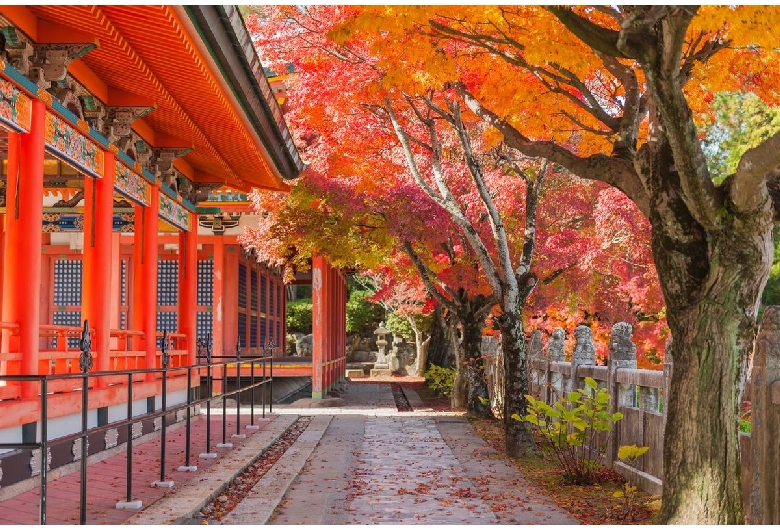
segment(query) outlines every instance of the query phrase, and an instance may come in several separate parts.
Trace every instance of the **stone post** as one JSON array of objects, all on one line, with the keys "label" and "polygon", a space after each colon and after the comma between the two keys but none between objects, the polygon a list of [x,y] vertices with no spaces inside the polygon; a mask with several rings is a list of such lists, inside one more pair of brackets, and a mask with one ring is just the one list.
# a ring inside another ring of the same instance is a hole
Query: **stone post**
[{"label": "stone post", "polygon": [[572,391],[581,388],[578,372],[578,367],[583,365],[590,366],[595,366],[595,346],[592,339],[592,332],[590,328],[581,324],[574,330],[575,342],[571,364],[571,374],[568,391]]},{"label": "stone post", "polygon": [[780,525],[780,496],[778,472],[780,464],[780,447],[777,440],[780,435],[780,306],[771,306],[766,308],[760,330],[754,344],[752,379],[751,456],[751,474],[743,473],[743,479],[748,476],[754,477],[750,486],[749,502],[746,508],[746,524]]},{"label": "stone post", "polygon": [[542,371],[539,365],[543,358],[543,346],[541,338],[541,331],[537,329],[531,333],[531,339],[529,343],[527,356],[528,360],[527,365],[529,373],[530,391],[533,396],[540,396],[543,394],[543,382],[540,376]]},{"label": "stone post", "polygon": [[[548,371],[551,362],[565,362],[565,331],[561,328],[555,328],[548,343],[547,349]],[[550,389],[548,403],[550,405],[555,396],[562,396],[565,391],[563,376],[558,372],[550,372],[548,379]]]},{"label": "stone post", "polygon": [[[632,326],[624,322],[620,322],[613,325],[611,329],[609,346],[607,390],[610,394],[610,413],[617,412],[620,406],[635,407],[635,385],[618,385],[616,376],[619,369],[636,369],[637,365],[636,358],[636,345],[631,341],[632,333]],[[611,466],[617,456],[617,451],[620,444],[619,423],[616,424],[607,444],[606,454],[607,464]]]}]

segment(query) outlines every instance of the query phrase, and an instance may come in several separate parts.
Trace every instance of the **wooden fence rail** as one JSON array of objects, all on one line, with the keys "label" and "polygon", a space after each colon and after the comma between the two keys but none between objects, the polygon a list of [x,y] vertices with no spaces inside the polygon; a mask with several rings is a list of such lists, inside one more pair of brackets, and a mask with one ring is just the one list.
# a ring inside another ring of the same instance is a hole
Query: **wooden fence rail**
[{"label": "wooden fence rail", "polygon": [[[631,340],[632,330],[628,323],[617,323],[611,330],[607,366],[597,366],[591,330],[583,325],[575,329],[575,344],[572,352],[566,356],[564,330],[557,328],[544,347],[540,330],[532,332],[528,350],[528,376],[531,395],[550,404],[571,390],[582,388],[586,377],[593,379],[610,393],[610,411],[624,414],[604,446],[603,461],[646,491],[655,494],[662,493],[663,467],[663,443],[666,419],[664,399],[668,394],[673,368],[672,356],[667,353],[662,370],[636,369],[636,347]],[[756,339],[751,373],[744,392],[744,401],[751,403],[751,434],[740,434],[743,494],[747,524],[780,524],[780,305],[765,309],[761,330]],[[501,377],[501,353],[493,338],[485,337],[482,349],[488,363],[488,377]],[[616,458],[620,445],[649,446],[650,450],[631,467]]]}]

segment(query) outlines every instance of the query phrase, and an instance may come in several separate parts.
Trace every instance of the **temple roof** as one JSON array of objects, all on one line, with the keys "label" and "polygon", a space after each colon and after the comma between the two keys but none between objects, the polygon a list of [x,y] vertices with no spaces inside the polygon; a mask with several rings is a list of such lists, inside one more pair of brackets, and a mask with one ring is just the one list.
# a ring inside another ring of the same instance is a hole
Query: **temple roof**
[{"label": "temple roof", "polygon": [[238,10],[232,6],[62,5],[0,6],[1,14],[37,43],[96,43],[96,47],[70,64],[68,72],[106,105],[153,106],[154,110],[133,123],[133,129],[154,147],[191,148],[190,152],[175,161],[174,166],[195,183],[220,183],[245,192],[252,188],[286,189],[285,180],[297,177],[303,166]]}]

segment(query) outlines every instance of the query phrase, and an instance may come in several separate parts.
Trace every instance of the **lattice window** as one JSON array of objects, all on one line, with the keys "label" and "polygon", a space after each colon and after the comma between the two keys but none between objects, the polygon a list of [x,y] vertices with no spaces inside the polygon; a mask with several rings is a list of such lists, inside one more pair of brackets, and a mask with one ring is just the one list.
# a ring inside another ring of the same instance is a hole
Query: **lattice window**
[{"label": "lattice window", "polygon": [[213,260],[198,260],[198,275],[197,298],[197,305],[204,306],[209,306],[213,304]]},{"label": "lattice window", "polygon": [[[168,333],[173,333],[177,331],[177,313],[174,311],[158,311],[157,316],[157,331],[159,332],[168,331]],[[157,338],[157,347],[159,350],[162,346],[162,338]]]},{"label": "lattice window", "polygon": [[[282,322],[278,321],[276,323],[276,336],[281,338],[281,323]],[[284,344],[279,344],[276,346],[284,346]],[[281,343],[281,339],[279,342]]]},{"label": "lattice window", "polygon": [[243,264],[239,264],[238,273],[238,308],[246,308],[246,304],[247,300],[246,298],[247,276],[247,267]]},{"label": "lattice window", "polygon": [[260,276],[260,312],[265,313],[267,310],[267,278],[264,276]]},{"label": "lattice window", "polygon": [[158,262],[158,285],[157,304],[161,306],[176,306],[178,302],[178,260],[164,260],[160,259]]},{"label": "lattice window", "polygon": [[196,316],[197,338],[205,339],[209,335],[213,336],[213,320],[211,312],[198,312]]},{"label": "lattice window", "polygon": [[250,287],[250,309],[253,311],[257,311],[258,303],[258,288],[257,275],[252,273],[253,280]]},{"label": "lattice window", "polygon": [[246,314],[242,313],[238,313],[238,335],[242,349],[247,345],[246,338],[246,322],[247,324]]},{"label": "lattice window", "polygon": [[277,284],[276,308],[276,315],[280,317],[282,316],[281,306],[282,294],[283,293],[282,286],[281,284]]},{"label": "lattice window", "polygon": [[260,320],[260,342],[263,347],[266,343],[267,333],[267,320],[265,317],[261,317]]},{"label": "lattice window", "polygon": [[275,283],[269,278],[269,291],[268,308],[268,312],[269,316],[274,316],[274,305]]},{"label": "lattice window", "polygon": [[54,294],[53,298],[55,306],[77,306],[81,305],[82,281],[82,260],[56,260],[54,263]]},{"label": "lattice window", "polygon": [[274,327],[274,321],[271,321],[269,327],[269,335],[268,339],[269,341],[273,341],[275,340]]},{"label": "lattice window", "polygon": [[[53,314],[53,324],[56,325],[82,327],[83,323],[81,320],[81,311],[55,311]],[[68,340],[68,348],[79,348],[80,342],[80,337],[70,337]],[[52,339],[52,348],[57,348],[57,339],[56,337]]]},{"label": "lattice window", "polygon": [[258,347],[257,340],[257,328],[258,320],[256,316],[252,315],[250,318],[250,347]]},{"label": "lattice window", "polygon": [[123,259],[119,262],[121,263],[120,270],[120,305],[127,305],[127,261]]}]

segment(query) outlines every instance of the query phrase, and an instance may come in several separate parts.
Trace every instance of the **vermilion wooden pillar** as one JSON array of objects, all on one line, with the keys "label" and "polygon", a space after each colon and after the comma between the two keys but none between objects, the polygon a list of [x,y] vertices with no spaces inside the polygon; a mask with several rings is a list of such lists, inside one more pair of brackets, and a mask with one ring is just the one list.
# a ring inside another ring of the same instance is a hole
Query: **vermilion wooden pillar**
[{"label": "vermilion wooden pillar", "polygon": [[[233,357],[236,353],[236,345],[238,337],[238,295],[239,285],[238,278],[239,256],[237,245],[225,245],[223,268],[222,313],[222,350],[215,350],[215,354]],[[241,350],[244,350],[244,343]]]},{"label": "vermilion wooden pillar", "polygon": [[197,302],[197,217],[194,213],[190,213],[190,232],[179,232],[179,258],[178,263],[179,295],[178,330],[187,336],[186,340],[188,355],[188,364],[192,365],[196,364]]},{"label": "vermilion wooden pillar", "polygon": [[326,291],[323,284],[326,264],[324,258],[320,256],[313,256],[312,261],[312,343],[312,399],[320,399],[324,398],[323,377],[323,365],[325,354],[323,339],[325,328],[325,295]]},{"label": "vermilion wooden pillar", "polygon": [[[153,184],[150,195],[150,205],[143,210],[143,248],[141,279],[142,287],[141,297],[142,329],[145,334],[145,367],[150,368],[156,368],[156,359],[157,303],[158,259],[158,239],[159,187]],[[155,380],[154,374],[147,374],[147,380]]]},{"label": "vermilion wooden pillar", "polygon": [[[112,261],[113,203],[115,176],[114,154],[110,151],[104,153],[105,170],[103,178],[97,179],[86,177],[84,181],[85,190],[83,270],[82,291],[82,319],[86,319],[95,331],[92,341],[93,349],[96,353],[95,370],[106,371],[110,369],[111,292],[110,288],[114,265]],[[98,386],[102,387],[104,383],[98,382]]]},{"label": "vermilion wooden pillar", "polygon": [[[31,132],[23,134],[8,132],[8,173],[6,193],[7,232],[4,256],[2,320],[9,322],[19,323],[19,345],[22,355],[21,370],[23,374],[38,374],[40,291],[41,282],[43,189],[44,135],[46,107],[40,100],[32,100]],[[22,397],[35,397],[38,392],[37,384],[22,385]]]},{"label": "vermilion wooden pillar", "polygon": [[[143,330],[143,309],[142,305],[143,293],[144,224],[144,213],[145,207],[134,203],[134,224],[133,247],[132,280],[131,285],[132,287],[129,298],[130,320],[128,327],[135,331],[139,331]],[[132,340],[132,350],[139,351],[142,347],[142,342],[140,338],[134,337]]]}]

